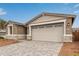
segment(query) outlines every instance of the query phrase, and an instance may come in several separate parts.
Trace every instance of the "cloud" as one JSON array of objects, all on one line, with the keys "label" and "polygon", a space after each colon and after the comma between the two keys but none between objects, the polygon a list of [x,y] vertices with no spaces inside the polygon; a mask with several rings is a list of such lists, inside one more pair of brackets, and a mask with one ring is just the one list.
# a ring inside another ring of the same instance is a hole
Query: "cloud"
[{"label": "cloud", "polygon": [[3,15],[7,14],[6,13],[6,10],[5,12],[3,8],[0,8],[0,16]]},{"label": "cloud", "polygon": [[75,4],[77,5],[74,5],[74,8],[79,8],[79,4]]}]

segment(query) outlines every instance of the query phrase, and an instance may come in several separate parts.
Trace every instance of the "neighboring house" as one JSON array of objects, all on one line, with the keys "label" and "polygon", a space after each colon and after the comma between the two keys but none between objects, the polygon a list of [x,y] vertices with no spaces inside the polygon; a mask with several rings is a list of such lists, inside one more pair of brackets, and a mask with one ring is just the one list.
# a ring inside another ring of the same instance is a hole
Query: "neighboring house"
[{"label": "neighboring house", "polygon": [[73,30],[73,32],[78,31],[79,33],[79,28],[72,28]]},{"label": "neighboring house", "polygon": [[63,14],[49,13],[43,13],[39,15],[34,18],[28,22],[24,25],[19,23],[14,22],[10,22],[6,24],[7,32],[6,38],[11,39],[19,39],[34,40],[45,41],[60,42],[72,42],[72,26],[76,16],[75,15],[67,14]]}]

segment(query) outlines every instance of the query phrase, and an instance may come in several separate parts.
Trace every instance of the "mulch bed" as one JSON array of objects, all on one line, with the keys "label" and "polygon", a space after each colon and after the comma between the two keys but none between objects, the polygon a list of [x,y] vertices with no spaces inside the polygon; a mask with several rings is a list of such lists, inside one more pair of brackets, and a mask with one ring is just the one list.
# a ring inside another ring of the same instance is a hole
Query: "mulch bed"
[{"label": "mulch bed", "polygon": [[17,42],[16,40],[10,39],[0,39],[0,47],[3,46],[13,44]]},{"label": "mulch bed", "polygon": [[79,56],[79,42],[70,42],[72,43],[68,42],[70,43],[64,43],[64,44],[60,51],[59,56]]}]

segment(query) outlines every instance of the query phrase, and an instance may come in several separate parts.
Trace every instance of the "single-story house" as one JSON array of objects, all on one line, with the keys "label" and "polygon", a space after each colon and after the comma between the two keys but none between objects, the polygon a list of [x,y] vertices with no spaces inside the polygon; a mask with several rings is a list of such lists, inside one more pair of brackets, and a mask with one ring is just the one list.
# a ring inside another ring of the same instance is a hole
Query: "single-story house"
[{"label": "single-story house", "polygon": [[6,31],[7,29],[6,34],[6,38],[11,39],[19,39],[34,40],[45,41],[60,42],[72,42],[72,26],[76,16],[71,14],[64,14],[50,13],[43,13],[35,17],[31,20],[25,24],[17,23],[18,22],[13,22],[9,21],[6,25]]}]

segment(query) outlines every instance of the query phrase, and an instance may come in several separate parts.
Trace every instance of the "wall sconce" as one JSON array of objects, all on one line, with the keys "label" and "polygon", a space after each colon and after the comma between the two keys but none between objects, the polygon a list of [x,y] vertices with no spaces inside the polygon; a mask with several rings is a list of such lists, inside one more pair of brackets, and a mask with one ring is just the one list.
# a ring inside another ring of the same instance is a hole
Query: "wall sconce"
[{"label": "wall sconce", "polygon": [[71,24],[67,23],[67,27],[68,26]]}]

